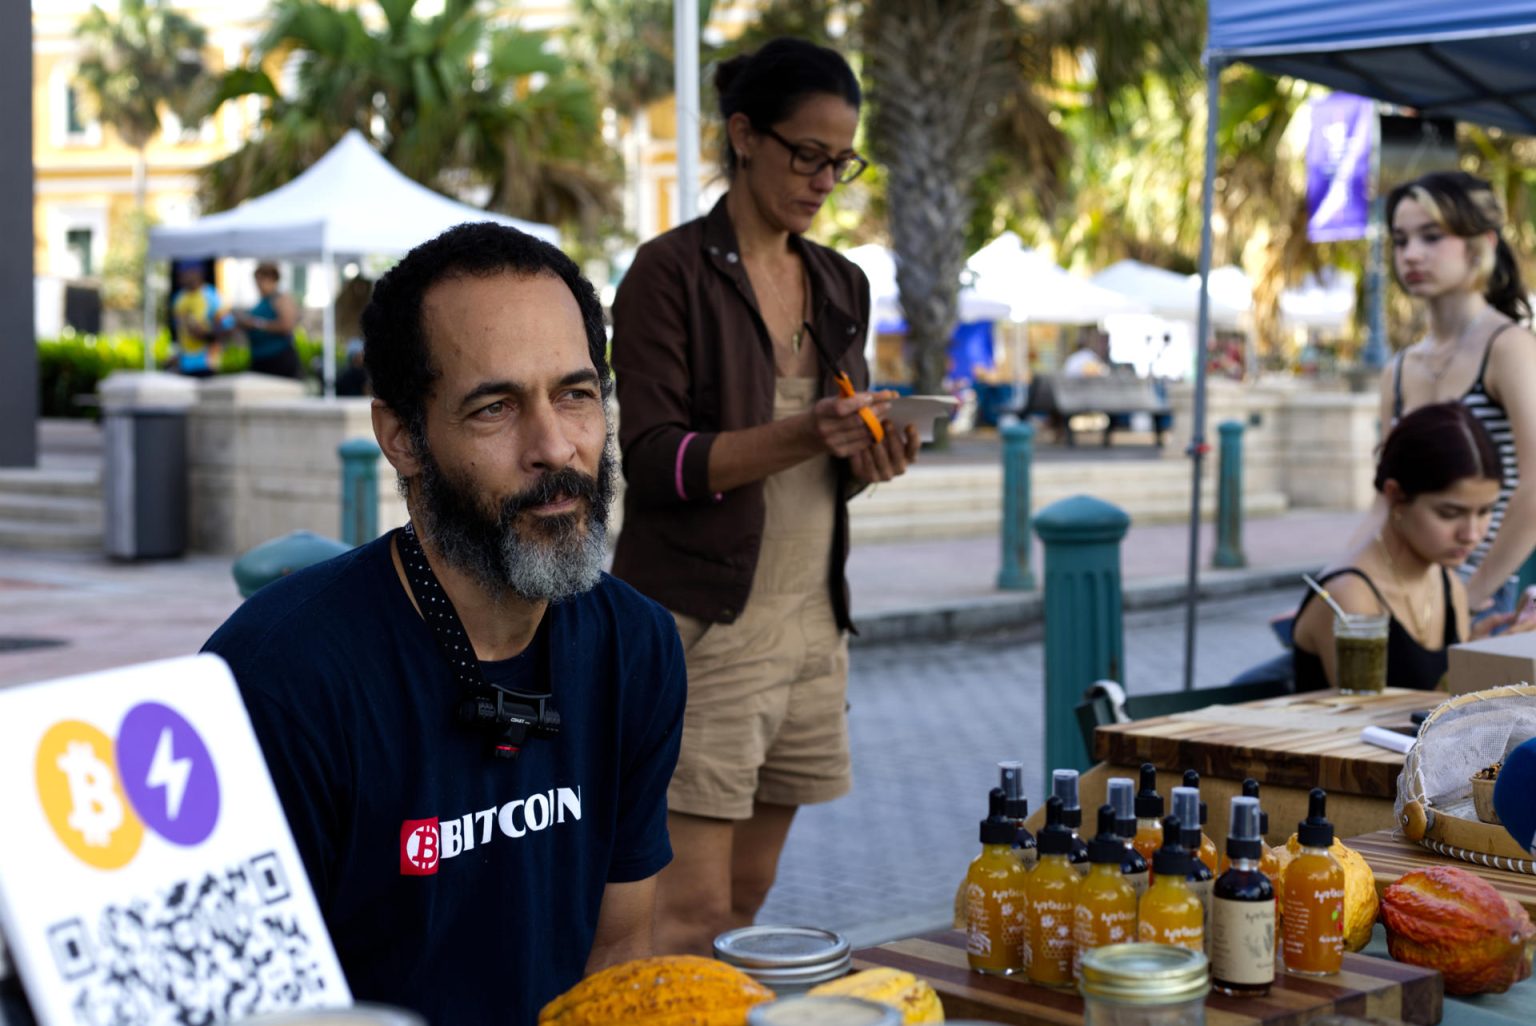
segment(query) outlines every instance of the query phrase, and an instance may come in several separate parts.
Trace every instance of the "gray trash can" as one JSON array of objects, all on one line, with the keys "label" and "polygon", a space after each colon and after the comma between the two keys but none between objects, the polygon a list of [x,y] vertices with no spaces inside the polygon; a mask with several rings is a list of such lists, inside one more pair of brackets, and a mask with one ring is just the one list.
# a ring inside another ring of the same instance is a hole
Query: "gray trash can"
[{"label": "gray trash can", "polygon": [[103,482],[105,550],[109,556],[122,559],[176,558],[186,553],[188,532],[187,412],[196,401],[198,385],[193,379],[159,372],[116,372],[100,383],[99,392],[103,414]]}]

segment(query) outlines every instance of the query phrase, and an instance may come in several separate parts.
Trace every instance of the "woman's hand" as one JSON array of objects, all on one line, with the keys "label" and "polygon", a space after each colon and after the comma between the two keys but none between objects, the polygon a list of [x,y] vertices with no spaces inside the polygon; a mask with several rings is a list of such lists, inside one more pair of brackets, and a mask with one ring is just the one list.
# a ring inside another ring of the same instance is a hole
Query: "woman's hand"
[{"label": "woman's hand", "polygon": [[889,405],[866,392],[847,397],[830,397],[819,400],[811,410],[812,428],[822,447],[836,456],[850,459],[871,449],[875,444],[868,428],[860,415],[861,410],[868,408],[879,418]]},{"label": "woman's hand", "polygon": [[850,468],[855,479],[869,484],[889,481],[903,474],[910,463],[916,460],[921,444],[919,433],[915,425],[909,424],[899,430],[885,421],[885,439],[850,458]]}]

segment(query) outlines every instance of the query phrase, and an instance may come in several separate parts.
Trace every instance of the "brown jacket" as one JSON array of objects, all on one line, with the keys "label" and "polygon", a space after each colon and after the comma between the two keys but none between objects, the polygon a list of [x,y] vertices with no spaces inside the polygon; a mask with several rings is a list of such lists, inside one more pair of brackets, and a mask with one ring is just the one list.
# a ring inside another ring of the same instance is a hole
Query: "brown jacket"
[{"label": "brown jacket", "polygon": [[[612,355],[620,413],[620,439],[626,483],[624,518],[612,572],[671,610],[712,622],[733,622],[745,607],[756,567],[765,515],[762,483],[752,483],[719,495],[708,490],[708,455],[718,432],[755,427],[772,421],[775,389],[773,347],[739,253],[723,198],[707,216],[680,226],[641,246],[614,300]],[[869,385],[863,346],[870,313],[869,284],[859,267],[825,247],[792,236],[803,259],[811,289],[812,330],[824,353],[848,374],[856,390]],[[836,460],[840,488],[828,585],[839,627],[851,630],[844,568],[848,549],[848,462]],[[823,361],[821,394],[838,394]]]}]

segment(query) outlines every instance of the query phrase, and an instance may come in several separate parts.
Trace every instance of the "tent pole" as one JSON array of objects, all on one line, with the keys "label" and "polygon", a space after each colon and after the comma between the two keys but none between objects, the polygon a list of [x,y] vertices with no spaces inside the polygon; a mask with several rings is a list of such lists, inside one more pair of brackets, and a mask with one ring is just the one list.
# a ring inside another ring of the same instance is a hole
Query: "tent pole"
[{"label": "tent pole", "polygon": [[1213,247],[1212,226],[1217,149],[1216,140],[1219,115],[1219,84],[1223,61],[1207,56],[1207,122],[1201,241],[1199,268],[1200,281],[1198,322],[1195,349],[1195,388],[1189,449],[1192,475],[1186,607],[1185,650],[1183,688],[1188,691],[1194,687],[1194,676],[1201,522],[1202,460],[1208,448],[1205,440],[1208,340],[1211,324],[1209,281]]},{"label": "tent pole", "polygon": [[322,260],[327,278],[327,287],[328,297],[323,313],[322,379],[324,396],[329,399],[335,397],[335,305],[339,289],[338,283],[339,277],[334,259],[328,248],[322,250]]},{"label": "tent pole", "polygon": [[151,259],[146,255],[143,266],[141,283],[142,289],[143,311],[142,333],[144,357],[144,370],[148,372],[154,370],[154,306],[151,285]]},{"label": "tent pole", "polygon": [[1368,337],[1361,355],[1361,363],[1370,370],[1379,372],[1388,362],[1389,355],[1385,332],[1384,247],[1384,198],[1381,194],[1380,168],[1381,158],[1381,124],[1380,105],[1373,102],[1371,114],[1372,122],[1372,139],[1369,176],[1370,203],[1367,233],[1369,252],[1365,292],[1368,304]]},{"label": "tent pole", "polygon": [[699,25],[697,0],[678,0],[674,4],[674,26],[676,142],[676,165],[678,188],[678,209],[672,223],[681,224],[698,217],[700,148],[699,143]]}]

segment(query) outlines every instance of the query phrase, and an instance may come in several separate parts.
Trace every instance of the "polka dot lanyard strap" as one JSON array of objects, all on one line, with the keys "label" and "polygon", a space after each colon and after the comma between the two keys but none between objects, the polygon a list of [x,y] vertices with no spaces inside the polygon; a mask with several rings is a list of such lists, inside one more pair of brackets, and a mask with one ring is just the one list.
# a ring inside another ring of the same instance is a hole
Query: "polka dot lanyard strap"
[{"label": "polka dot lanyard strap", "polygon": [[498,759],[515,759],[529,735],[554,738],[560,732],[560,718],[552,699],[552,671],[547,638],[539,650],[545,693],[531,694],[490,685],[484,678],[480,664],[461,621],[429,563],[411,522],[398,533],[398,549],[407,580],[421,613],[452,673],[469,695],[458,708],[461,721],[479,726],[489,733],[491,755]]},{"label": "polka dot lanyard strap", "polygon": [[398,546],[407,579],[422,614],[457,681],[474,695],[488,690],[472,645],[458,615],[427,560],[412,523],[407,523],[400,533]]}]

